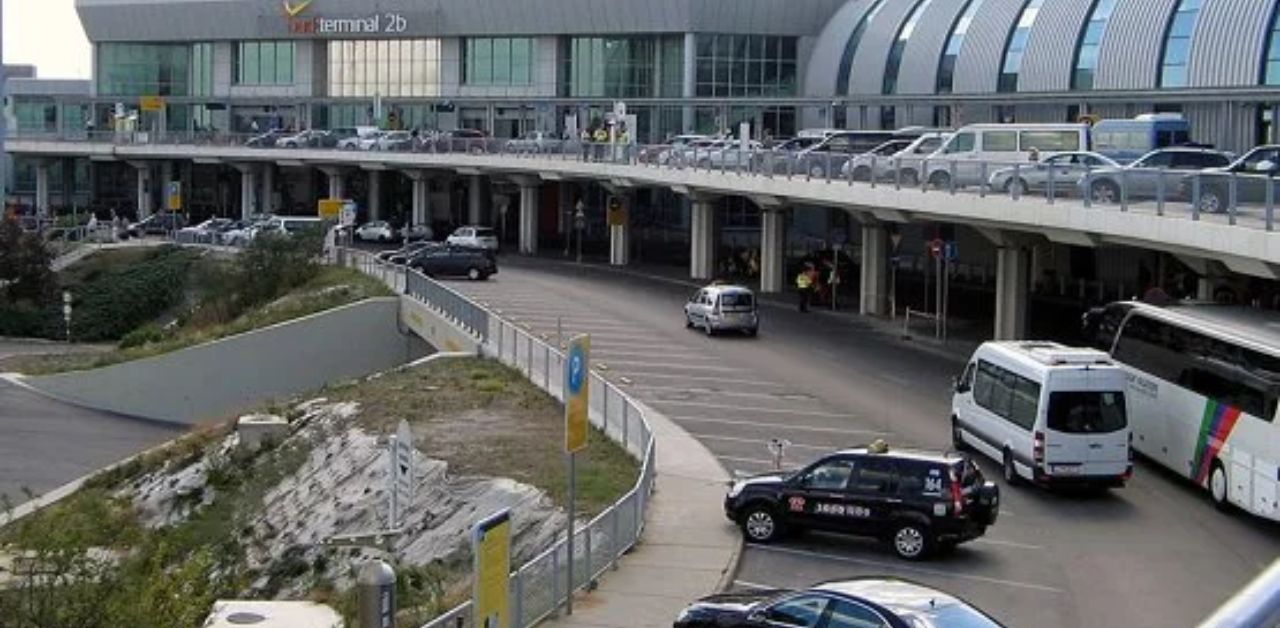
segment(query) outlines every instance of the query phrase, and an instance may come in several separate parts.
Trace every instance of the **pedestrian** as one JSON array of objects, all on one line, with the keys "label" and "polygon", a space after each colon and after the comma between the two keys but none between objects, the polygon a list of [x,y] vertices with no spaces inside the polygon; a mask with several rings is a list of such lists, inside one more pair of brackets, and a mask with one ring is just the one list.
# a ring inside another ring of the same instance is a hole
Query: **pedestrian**
[{"label": "pedestrian", "polygon": [[796,285],[798,293],[800,312],[808,312],[810,303],[812,298],[812,292],[814,280],[815,270],[812,264],[806,263],[804,269],[796,276]]}]

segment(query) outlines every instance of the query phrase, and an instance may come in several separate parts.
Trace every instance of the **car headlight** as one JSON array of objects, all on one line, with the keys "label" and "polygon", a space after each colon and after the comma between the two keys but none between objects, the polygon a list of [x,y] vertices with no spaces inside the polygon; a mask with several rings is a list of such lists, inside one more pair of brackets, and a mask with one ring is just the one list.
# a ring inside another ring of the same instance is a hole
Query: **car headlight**
[{"label": "car headlight", "polygon": [[727,496],[729,499],[735,498],[741,493],[745,486],[745,482],[739,481],[735,481],[731,486]]}]

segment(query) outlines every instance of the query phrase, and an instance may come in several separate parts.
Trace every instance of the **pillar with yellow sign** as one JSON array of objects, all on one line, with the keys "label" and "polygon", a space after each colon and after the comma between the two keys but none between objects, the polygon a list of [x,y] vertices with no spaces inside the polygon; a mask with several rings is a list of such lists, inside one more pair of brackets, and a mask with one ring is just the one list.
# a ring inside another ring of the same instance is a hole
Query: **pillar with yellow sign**
[{"label": "pillar with yellow sign", "polygon": [[567,562],[566,613],[572,615],[572,600],[575,580],[573,574],[576,501],[576,483],[575,460],[576,454],[587,447],[589,433],[590,335],[579,335],[571,338],[566,348],[563,377],[564,387],[563,397],[565,408],[565,449],[567,456],[568,472]]},{"label": "pillar with yellow sign", "polygon": [[609,225],[610,241],[610,264],[616,266],[623,266],[629,264],[629,215],[627,203],[622,197],[614,196],[609,199],[607,220]]},{"label": "pillar with yellow sign", "polygon": [[509,606],[510,590],[511,525],[509,511],[503,510],[477,523],[473,529],[473,555],[474,559],[473,592],[473,625],[477,628],[507,628],[513,624]]}]

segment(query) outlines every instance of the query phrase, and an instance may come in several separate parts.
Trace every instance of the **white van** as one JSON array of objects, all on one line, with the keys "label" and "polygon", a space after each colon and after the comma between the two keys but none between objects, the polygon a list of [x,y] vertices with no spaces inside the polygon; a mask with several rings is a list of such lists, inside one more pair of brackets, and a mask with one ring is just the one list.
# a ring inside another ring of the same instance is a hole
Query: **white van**
[{"label": "white van", "polygon": [[955,386],[952,407],[952,439],[957,449],[971,447],[1002,464],[1005,480],[1012,485],[1023,479],[1042,485],[1090,485],[1121,488],[1132,474],[1131,440],[1125,393],[1126,381],[1125,371],[1100,350],[1067,347],[1054,342],[985,342],[975,352]]},{"label": "white van", "polygon": [[[1033,153],[1043,156],[1056,152],[1089,150],[1090,127],[1086,124],[976,124],[962,127],[929,158],[927,182],[936,189],[949,189],[953,185],[960,187],[984,184],[992,171],[1018,163],[1030,163]],[[988,164],[984,173],[983,163]]]}]

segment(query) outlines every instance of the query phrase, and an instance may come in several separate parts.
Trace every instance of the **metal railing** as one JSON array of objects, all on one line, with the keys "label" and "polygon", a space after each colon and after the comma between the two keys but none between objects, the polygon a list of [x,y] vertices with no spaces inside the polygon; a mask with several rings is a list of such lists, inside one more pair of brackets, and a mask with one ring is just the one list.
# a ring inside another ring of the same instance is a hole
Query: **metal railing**
[{"label": "metal railing", "polygon": [[[655,442],[644,409],[618,387],[594,371],[590,376],[590,421],[609,438],[642,463],[635,485],[619,500],[575,530],[574,583],[568,583],[568,545],[563,537],[515,570],[511,576],[511,601],[512,625],[518,628],[533,625],[557,612],[570,594],[590,585],[604,572],[616,567],[617,560],[640,540],[654,479]],[[522,372],[528,380],[563,403],[564,352],[555,340],[511,322],[447,286],[416,271],[384,263],[368,253],[341,248],[334,254],[340,264],[359,269],[420,301],[478,337],[486,355]],[[470,601],[442,615],[421,628],[472,627]]]},{"label": "metal railing", "polygon": [[[749,149],[724,138],[705,145],[682,146],[584,142],[579,140],[466,138],[444,133],[423,133],[378,141],[349,138],[300,140],[290,134],[166,133],[162,135],[118,132],[12,133],[11,140],[41,140],[117,146],[164,145],[222,146],[269,150],[323,150],[385,154],[456,154],[460,156],[505,156],[517,159],[575,161],[801,181],[811,183],[890,188],[900,193],[936,193],[990,197],[1003,196],[1015,201],[1091,209],[1101,209],[1212,221],[1270,231],[1275,229],[1276,178],[1268,173],[1181,170],[1131,167],[1101,168],[1072,164],[1054,164],[1047,150],[1038,162],[978,160],[920,155],[906,156],[775,150],[749,144]],[[278,158],[264,153],[263,159]]]}]

